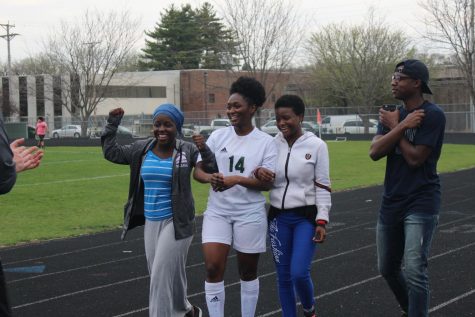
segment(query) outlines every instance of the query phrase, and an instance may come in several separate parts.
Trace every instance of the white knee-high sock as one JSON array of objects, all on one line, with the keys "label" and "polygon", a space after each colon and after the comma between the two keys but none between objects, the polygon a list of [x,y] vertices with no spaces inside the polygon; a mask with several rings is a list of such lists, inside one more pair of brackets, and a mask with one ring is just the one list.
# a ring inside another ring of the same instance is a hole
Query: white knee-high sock
[{"label": "white knee-high sock", "polygon": [[205,290],[207,306],[210,317],[224,317],[224,310],[225,294],[224,281],[216,283],[210,283],[205,281]]},{"label": "white knee-high sock", "polygon": [[241,307],[242,317],[254,317],[259,293],[259,281],[260,280],[256,279],[251,281],[245,281],[241,280]]}]

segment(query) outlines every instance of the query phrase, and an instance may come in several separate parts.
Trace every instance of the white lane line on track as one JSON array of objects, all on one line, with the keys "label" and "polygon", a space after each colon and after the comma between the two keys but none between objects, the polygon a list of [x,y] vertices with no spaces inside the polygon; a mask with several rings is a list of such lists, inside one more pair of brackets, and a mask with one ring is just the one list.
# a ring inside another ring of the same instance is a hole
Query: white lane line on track
[{"label": "white lane line on track", "polygon": [[37,275],[19,279],[7,281],[7,284],[12,284],[12,283],[35,279],[61,274],[72,272],[85,269],[88,269],[105,265],[108,265],[120,262],[131,260],[146,256],[144,255],[146,254],[142,253],[141,254],[129,257],[119,259],[100,263],[84,266],[79,267],[65,270],[42,274]]},{"label": "white lane line on track", "polygon": [[475,289],[472,289],[472,290],[458,296],[436,306],[430,309],[429,312],[430,313],[434,312],[460,300],[473,294],[475,294]]},{"label": "white lane line on track", "polygon": [[71,183],[76,182],[91,181],[110,178],[120,177],[129,176],[128,172],[127,174],[121,174],[102,176],[83,178],[71,179],[54,181],[44,182],[33,183],[25,184],[20,184],[15,187],[27,187],[31,186],[48,185],[54,184]]},{"label": "white lane line on track", "polygon": [[[118,244],[126,242],[134,241],[143,240],[143,238],[138,238],[133,240],[127,241],[123,241],[111,243],[89,248],[81,249],[64,253],[56,254],[44,257],[24,260],[12,262],[3,263],[3,266],[15,264],[24,262],[33,261],[37,261],[42,259],[71,254],[78,252],[88,251],[92,249],[100,248]],[[118,260],[101,263],[94,265],[86,266],[55,272],[48,273],[16,280],[9,281],[8,284],[11,283],[35,278],[39,278],[45,276],[49,276],[82,269],[105,264],[111,264],[115,262],[123,261],[123,259],[118,259]],[[356,225],[339,229],[331,232],[328,234],[330,235],[334,233],[343,231],[355,228],[366,225],[373,222],[369,222],[367,223],[363,223]],[[199,266],[204,265],[204,261],[187,266],[186,269],[191,268]],[[235,254],[230,256],[227,258],[232,258],[236,256]],[[191,245],[201,244],[201,242],[197,242]]]},{"label": "white lane line on track", "polygon": [[73,292],[60,295],[53,297],[40,300],[12,307],[12,309],[16,309],[30,306],[43,303],[48,302],[66,297],[68,297],[92,291],[98,290],[109,287],[127,283],[136,281],[142,279],[146,278],[149,276],[148,275],[129,279],[112,283],[98,286]]},{"label": "white lane line on track", "polygon": [[[59,299],[105,288],[126,283],[138,281],[150,277],[147,275],[103,285],[65,294],[19,305],[12,308],[15,309],[34,305]],[[380,274],[369,278],[343,287],[320,295],[314,298],[317,299],[337,293],[352,287],[366,283],[380,277]],[[373,246],[376,244],[370,244],[357,249],[348,250],[338,254],[323,258],[312,261],[311,263],[323,261],[333,258],[362,250]],[[469,244],[434,256],[428,259],[430,260],[462,250],[475,244],[475,242]],[[277,274],[275,272],[271,272],[258,277],[263,278]],[[203,290],[202,292],[195,293],[188,296],[189,298],[205,294]],[[224,287],[231,287],[240,284],[239,280],[238,282],[228,284]],[[272,314],[282,311],[278,310],[276,311],[267,313],[266,315],[262,315],[259,317],[270,316],[267,314]],[[190,267],[198,265],[197,264],[190,266]],[[450,223],[456,222],[455,220]],[[448,225],[448,223],[443,225]],[[203,263],[200,263],[201,266]]]},{"label": "white lane line on track", "polygon": [[21,263],[32,261],[37,261],[50,258],[56,257],[78,253],[97,249],[114,245],[133,242],[139,240],[143,240],[143,238],[137,238],[137,239],[122,241],[114,242],[96,246],[74,250],[66,252],[58,253],[46,256],[39,257],[35,258],[31,258],[23,260],[14,261],[10,262],[2,263],[3,266]]},{"label": "white lane line on track", "polygon": [[[16,309],[43,303],[55,300],[88,292],[93,291],[104,288],[118,285],[130,282],[135,282],[149,277],[149,275],[145,275],[133,278],[125,280],[94,287],[78,291],[68,293],[36,301],[19,305],[12,308]],[[312,263],[317,262],[328,260],[333,258],[362,250],[373,246],[376,244],[371,244],[363,247],[342,252],[338,254],[333,255],[323,258],[312,261]],[[271,272],[266,274],[260,275],[259,278],[263,278],[277,274],[275,272]],[[197,293],[187,295],[189,299],[190,298],[204,294],[204,292],[199,292]],[[224,287],[229,287],[234,286],[240,284],[240,281],[228,284]],[[203,265],[205,263],[201,263],[192,265],[187,267],[187,268],[199,265]],[[228,257],[234,257],[237,255],[232,255]]]},{"label": "white lane line on track", "polygon": [[[312,263],[315,263],[324,261],[332,259],[341,256],[352,253],[369,248],[375,246],[375,244],[371,244],[371,245],[364,246],[359,248],[346,251],[336,254],[323,258],[312,261]],[[115,317],[121,317],[130,315],[147,310],[148,310],[148,307],[144,307],[142,308],[128,312],[118,315],[112,316]],[[206,293],[203,291],[191,294],[188,295],[188,298],[196,297],[197,296],[203,295]],[[259,278],[265,278],[276,274],[276,272],[270,272],[259,276]],[[240,281],[232,283],[230,283],[225,285],[225,288],[231,287],[233,286],[240,285]]]},{"label": "white lane line on track", "polygon": [[[357,286],[362,285],[377,279],[381,278],[381,275],[376,275],[366,279],[356,282],[328,292],[322,294],[314,297],[315,300],[332,295],[351,288]],[[475,246],[475,242],[447,251],[431,257],[430,256],[429,261],[430,261],[443,256],[462,250],[470,247]],[[282,309],[278,309],[258,316],[259,317],[266,317],[271,316],[278,313],[282,311]],[[456,302],[454,301],[447,304],[447,305],[451,303]],[[297,305],[301,305],[300,301]]]},{"label": "white lane line on track", "polygon": [[[133,259],[138,258],[144,256],[144,254],[134,256],[116,260],[99,263],[97,264],[79,267],[66,270],[60,271],[37,275],[15,280],[8,281],[7,284],[28,280],[34,279],[66,273],[100,266]],[[315,263],[350,253],[368,248],[374,246],[374,243],[355,249],[354,249],[337,254],[314,260],[312,263]],[[369,222],[361,224],[339,229],[331,232],[329,234],[347,230],[355,228],[366,225],[373,222]],[[193,264],[187,266],[186,269],[188,269],[204,265],[204,262],[201,262]],[[462,219],[458,219],[441,225],[438,227],[443,227],[462,220]],[[227,258],[233,258],[237,255],[233,254]],[[88,248],[86,249],[82,249],[79,251],[86,251],[92,248]],[[138,238],[131,241],[143,240],[142,238]],[[97,247],[109,246],[111,244],[106,244]],[[467,217],[463,219],[470,218],[475,217],[475,215]],[[13,264],[13,262],[9,262],[4,264]],[[112,244],[123,243],[121,242],[116,242]],[[38,258],[34,259],[29,260],[38,260]],[[65,255],[64,253],[57,255]]]}]

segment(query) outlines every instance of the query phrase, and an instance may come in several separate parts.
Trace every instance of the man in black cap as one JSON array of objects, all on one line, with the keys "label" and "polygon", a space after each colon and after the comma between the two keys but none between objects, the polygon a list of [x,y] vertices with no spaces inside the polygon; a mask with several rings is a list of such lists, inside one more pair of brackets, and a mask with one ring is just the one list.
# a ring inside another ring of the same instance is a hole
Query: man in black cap
[{"label": "man in black cap", "polygon": [[[437,226],[441,195],[439,178],[437,172],[437,163],[440,156],[445,126],[445,115],[438,106],[424,99],[423,94],[433,94],[428,86],[429,74],[427,67],[419,60],[410,59],[397,64],[391,83],[393,96],[404,103],[403,107],[388,110],[380,109],[378,131],[372,142],[370,149],[370,157],[375,161],[387,156],[384,190],[377,226],[378,269],[389,285],[403,311],[403,316],[428,316],[429,298],[429,285],[427,268],[429,251],[433,234]],[[402,272],[403,259],[405,268]]]}]

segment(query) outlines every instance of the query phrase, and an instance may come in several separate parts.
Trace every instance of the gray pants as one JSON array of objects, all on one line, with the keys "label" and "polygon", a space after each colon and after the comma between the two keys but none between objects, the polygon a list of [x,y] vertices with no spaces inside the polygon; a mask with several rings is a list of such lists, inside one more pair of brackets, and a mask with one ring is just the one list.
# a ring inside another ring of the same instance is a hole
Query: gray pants
[{"label": "gray pants", "polygon": [[149,312],[149,317],[182,317],[193,308],[187,299],[187,282],[185,269],[188,250],[193,237],[177,240],[176,241],[172,218],[161,221],[150,221],[146,220],[144,234],[145,249],[150,279]]}]

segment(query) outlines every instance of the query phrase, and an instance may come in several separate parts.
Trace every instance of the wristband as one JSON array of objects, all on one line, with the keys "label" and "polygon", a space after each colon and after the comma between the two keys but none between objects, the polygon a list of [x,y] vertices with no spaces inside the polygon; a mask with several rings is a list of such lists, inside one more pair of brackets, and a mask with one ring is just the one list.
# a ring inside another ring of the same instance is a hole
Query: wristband
[{"label": "wristband", "polygon": [[317,219],[319,220],[316,220],[316,225],[319,226],[325,227],[325,226],[327,223],[327,221],[321,219]]}]

